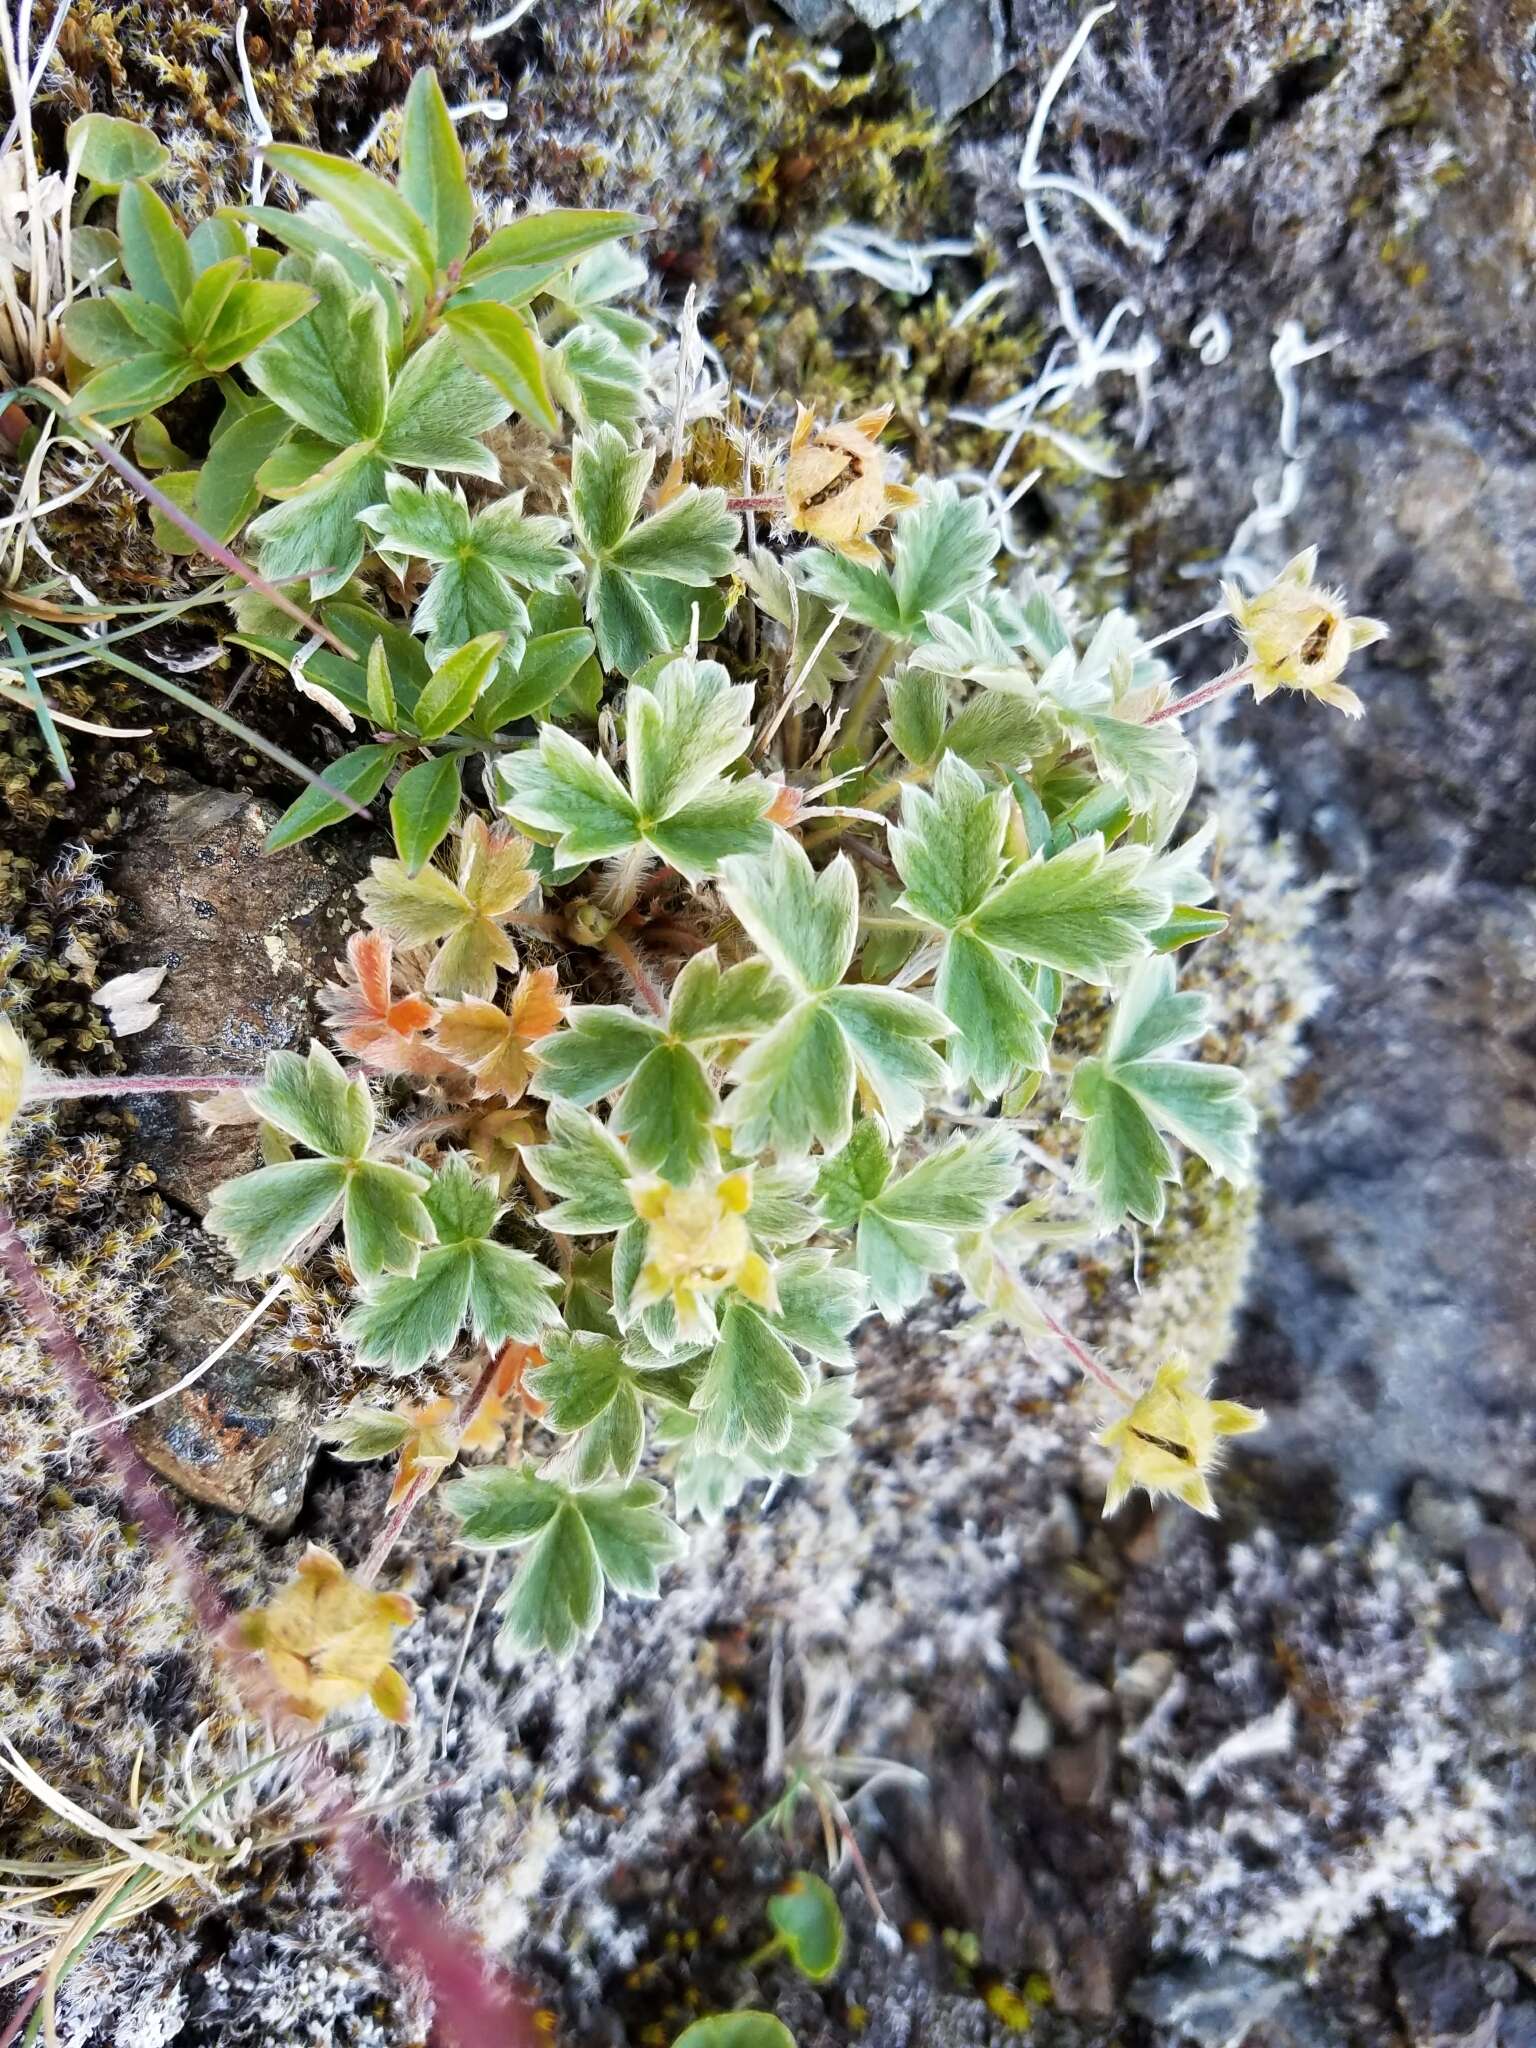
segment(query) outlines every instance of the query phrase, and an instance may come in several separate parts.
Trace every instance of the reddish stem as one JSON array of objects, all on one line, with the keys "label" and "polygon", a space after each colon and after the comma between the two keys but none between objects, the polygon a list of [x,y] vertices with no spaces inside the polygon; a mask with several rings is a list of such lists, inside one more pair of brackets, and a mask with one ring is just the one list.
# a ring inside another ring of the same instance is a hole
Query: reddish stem
[{"label": "reddish stem", "polygon": [[730,498],[726,499],[727,509],[734,512],[765,510],[781,511],[784,507],[786,502],[784,495],[780,493]]},{"label": "reddish stem", "polygon": [[256,1077],[244,1075],[100,1077],[96,1076],[53,1077],[30,1077],[25,1091],[26,1101],[73,1099],[159,1093],[206,1093],[257,1086]]},{"label": "reddish stem", "polygon": [[[406,1882],[372,1831],[358,1816],[343,1814],[336,1845],[370,1913],[381,1951],[393,1967],[425,1978],[436,2006],[435,2032],[446,2048],[534,2048],[537,2037],[527,2005],[505,1973],[490,1969],[476,1945],[453,1925],[430,1890]],[[227,1658],[230,1675],[254,1712],[269,1712],[273,1701],[234,1635],[230,1610],[99,1386],[78,1342],[55,1305],[8,1208],[0,1202],[0,1264],[27,1319],[82,1412],[94,1425],[100,1450],[119,1481],[130,1512],[163,1558],[173,1567],[213,1649]],[[341,1782],[318,1760],[311,1774],[324,1784],[333,1803],[342,1808],[348,1796]],[[15,2039],[15,2019],[2,2040]]]},{"label": "reddish stem", "polygon": [[1129,1406],[1133,1398],[1110,1371],[1095,1359],[1085,1346],[1066,1329],[1042,1303],[1038,1303],[1044,1321],[1085,1374],[1113,1393]]},{"label": "reddish stem", "polygon": [[618,962],[638,993],[657,1016],[666,1018],[667,1004],[646,973],[634,950],[617,930],[611,930],[604,941],[604,946]]},{"label": "reddish stem", "polygon": [[1145,721],[1148,726],[1182,717],[1186,713],[1218,699],[1249,680],[1253,672],[1253,663],[1246,663],[1207,684],[1164,706]]}]

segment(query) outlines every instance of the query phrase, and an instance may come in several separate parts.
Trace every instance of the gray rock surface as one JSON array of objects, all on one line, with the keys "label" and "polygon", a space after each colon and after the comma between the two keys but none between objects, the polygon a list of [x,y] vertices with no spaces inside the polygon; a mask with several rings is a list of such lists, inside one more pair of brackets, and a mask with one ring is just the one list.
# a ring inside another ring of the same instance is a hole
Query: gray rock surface
[{"label": "gray rock surface", "polygon": [[[1370,1496],[1388,1513],[1417,1474],[1513,1502],[1536,1476],[1530,1303],[1536,1299],[1536,865],[1527,797],[1536,763],[1536,700],[1527,681],[1536,619],[1536,454],[1530,435],[1536,313],[1525,256],[1536,167],[1528,8],[1469,6],[1454,46],[1413,6],[1177,2],[1101,28],[1054,113],[1042,161],[1093,180],[1166,245],[1159,263],[1114,241],[1082,206],[1052,205],[1051,226],[1091,327],[1118,297],[1134,293],[1160,349],[1145,447],[1131,450],[1137,397],[1110,379],[1095,389],[1131,478],[1128,599],[1154,625],[1173,624],[1214,593],[1209,570],[1282,470],[1271,344],[1287,320],[1332,347],[1299,372],[1299,495],[1290,518],[1244,543],[1271,568],[1308,541],[1358,610],[1387,618],[1393,638],[1359,666],[1368,715],[1357,725],[1295,700],[1234,704],[1226,728],[1251,738],[1276,786],[1276,817],[1331,889],[1316,945],[1331,994],[1312,1027],[1312,1058],[1266,1151],[1267,1195],[1247,1325],[1229,1372],[1229,1391],[1267,1405],[1271,1427],[1251,1455],[1270,1459],[1277,1498]],[[1045,72],[1082,11],[1039,0],[1013,9],[1020,74],[966,121],[979,218],[1010,249],[1024,226],[1016,179],[1021,139]],[[1233,342],[1224,362],[1201,364],[1187,338],[1212,309],[1226,316]],[[1020,306],[1057,325],[1053,296],[1027,249],[1018,260]],[[1231,641],[1214,635],[1179,649],[1191,682],[1224,665]],[[1048,480],[1032,501],[1048,529],[1058,505]],[[1122,528],[1125,514],[1108,493],[1105,525]]]},{"label": "gray rock surface", "polygon": [[[295,1352],[258,1353],[248,1346],[234,1348],[190,1387],[149,1409],[133,1426],[133,1439],[147,1463],[191,1499],[246,1518],[274,1534],[289,1530],[298,1514],[314,1449],[315,1377],[311,1364]],[[175,1266],[166,1277],[163,1304],[152,1349],[153,1371],[142,1396],[170,1387],[200,1363],[241,1320],[238,1307],[208,1292],[207,1279]]]},{"label": "gray rock surface", "polygon": [[1131,1989],[1126,2000],[1131,2012],[1165,2030],[1170,2038],[1194,2044],[1194,2048],[1240,2048],[1254,2027],[1269,2019],[1296,1991],[1293,1980],[1236,1956],[1212,1964],[1194,1965],[1160,1972],[1139,1980]]},{"label": "gray rock surface", "polygon": [[1011,27],[1012,8],[1008,0],[779,0],[785,11],[807,35],[836,36],[857,25],[886,32],[885,44],[917,99],[943,118],[953,117],[982,99],[1006,73],[1019,49]]},{"label": "gray rock surface", "polygon": [[[314,1024],[314,989],[328,977],[357,918],[350,890],[362,867],[344,838],[329,834],[268,857],[261,846],[279,810],[264,799],[212,790],[179,778],[143,802],[122,837],[111,880],[133,937],[116,963],[118,971],[166,963],[159,1022],[133,1040],[135,1069],[139,1072],[260,1074],[267,1051],[306,1043]],[[200,1216],[217,1183],[258,1163],[250,1126],[204,1131],[187,1097],[145,1096],[137,1107],[137,1155],[154,1168],[165,1194]]]}]

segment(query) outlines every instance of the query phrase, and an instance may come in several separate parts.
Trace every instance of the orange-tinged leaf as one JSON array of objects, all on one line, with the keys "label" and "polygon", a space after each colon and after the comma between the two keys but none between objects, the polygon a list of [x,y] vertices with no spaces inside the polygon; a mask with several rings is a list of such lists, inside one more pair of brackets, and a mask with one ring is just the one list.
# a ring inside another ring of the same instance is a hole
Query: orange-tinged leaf
[{"label": "orange-tinged leaf", "polygon": [[443,1006],[432,1039],[439,1052],[474,1075],[477,1096],[500,1095],[514,1103],[523,1093],[535,1063],[528,1048],[557,1029],[568,1003],[559,990],[556,969],[547,967],[522,973],[507,1011],[494,1003],[471,998]]}]

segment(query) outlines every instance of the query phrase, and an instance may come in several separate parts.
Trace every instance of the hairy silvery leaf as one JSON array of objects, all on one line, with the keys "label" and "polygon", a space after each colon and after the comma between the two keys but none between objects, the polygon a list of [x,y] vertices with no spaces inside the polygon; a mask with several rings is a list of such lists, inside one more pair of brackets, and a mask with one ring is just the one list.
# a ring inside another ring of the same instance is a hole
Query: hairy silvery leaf
[{"label": "hairy silvery leaf", "polygon": [[1162,1221],[1165,1206],[1164,1183],[1178,1179],[1175,1159],[1166,1141],[1170,1136],[1189,1148],[1225,1179],[1242,1179],[1248,1171],[1256,1119],[1240,1073],[1229,1067],[1173,1058],[1174,1049],[1200,1036],[1209,1026],[1209,1001],[1202,993],[1176,994],[1174,967],[1165,957],[1144,961],[1124,986],[1102,1054],[1078,1061],[1067,1112],[1085,1123],[1078,1168],[1080,1182],[1091,1191],[1106,1222],[1116,1225],[1130,1215],[1152,1226]]},{"label": "hairy silvery leaf", "polygon": [[578,1489],[552,1482],[526,1467],[519,1471],[487,1467],[443,1486],[442,1500],[463,1522],[463,1541],[475,1548],[523,1547],[524,1555],[511,1585],[496,1606],[502,1618],[501,1640],[525,1654],[547,1652],[561,1663],[594,1634],[602,1617],[605,1585],[630,1597],[655,1598],[662,1570],[682,1553],[682,1533],[660,1510],[664,1491],[652,1481]]},{"label": "hairy silvery leaf", "polygon": [[750,735],[752,690],[732,684],[723,666],[684,655],[666,663],[649,689],[634,684],[627,695],[627,788],[606,761],[552,724],[542,726],[538,747],[501,758],[500,771],[508,813],[528,830],[553,837],[557,863],[566,870],[643,845],[694,881],[718,870],[727,857],[768,846],[773,833],[764,816],[774,793],[756,774],[729,781],[722,772],[746,751]]}]

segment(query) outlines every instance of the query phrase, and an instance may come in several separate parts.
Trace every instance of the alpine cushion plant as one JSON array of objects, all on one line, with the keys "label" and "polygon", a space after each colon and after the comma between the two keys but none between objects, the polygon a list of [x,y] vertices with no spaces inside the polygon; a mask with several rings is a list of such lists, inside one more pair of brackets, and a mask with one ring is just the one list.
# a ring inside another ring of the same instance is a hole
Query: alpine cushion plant
[{"label": "alpine cushion plant", "polygon": [[[337,1050],[274,1054],[250,1097],[267,1163],[220,1189],[208,1218],[246,1274],[277,1272],[341,1227],[358,1298],[342,1330],[365,1368],[436,1378],[427,1408],[359,1408],[326,1424],[347,1458],[400,1454],[396,1493],[363,1583],[418,1500],[437,1484],[469,1546],[514,1554],[501,1615],[513,1647],[570,1657],[598,1626],[606,1595],[652,1596],[691,1516],[721,1517],[755,1484],[807,1473],[844,1449],[857,1417],[852,1336],[870,1310],[898,1318],[946,1279],[1034,1337],[1054,1330],[1117,1407],[1115,1502],[1134,1484],[1204,1507],[1219,1441],[1254,1421],[1166,1370],[1152,1389],[1129,1388],[1064,1332],[1023,1275],[1032,1236],[1158,1225],[1170,1181],[1247,1172],[1255,1121],[1238,1072],[1197,1057],[1205,1002],[1175,986],[1178,950],[1220,932],[1202,833],[1180,836],[1196,777],[1183,712],[1247,683],[1343,701],[1338,669],[1376,631],[1291,568],[1279,598],[1231,600],[1251,658],[1186,697],[1123,614],[1090,630],[1029,571],[1004,575],[988,503],[947,481],[896,484],[876,413],[843,427],[807,416],[768,462],[733,410],[701,434],[691,421],[698,354],[655,372],[653,325],[615,302],[644,271],[617,243],[643,225],[628,215],[548,212],[484,229],[435,78],[412,85],[396,183],[317,152],[271,146],[267,159],[314,203],[238,216],[288,253],[251,246],[247,261],[294,315],[221,380],[236,415],[184,488],[198,496],[241,420],[264,420],[239,527],[262,567],[315,607],[318,636],[245,593],[231,637],[288,672],[346,733],[346,749],[272,834],[284,846],[387,794],[392,841],[358,889],[363,932],[322,1002]],[[1026,1185],[1032,1130],[1072,1163],[1053,1220]],[[742,496],[727,495],[720,451],[736,449]],[[507,1428],[510,1461],[469,1464]]]}]

